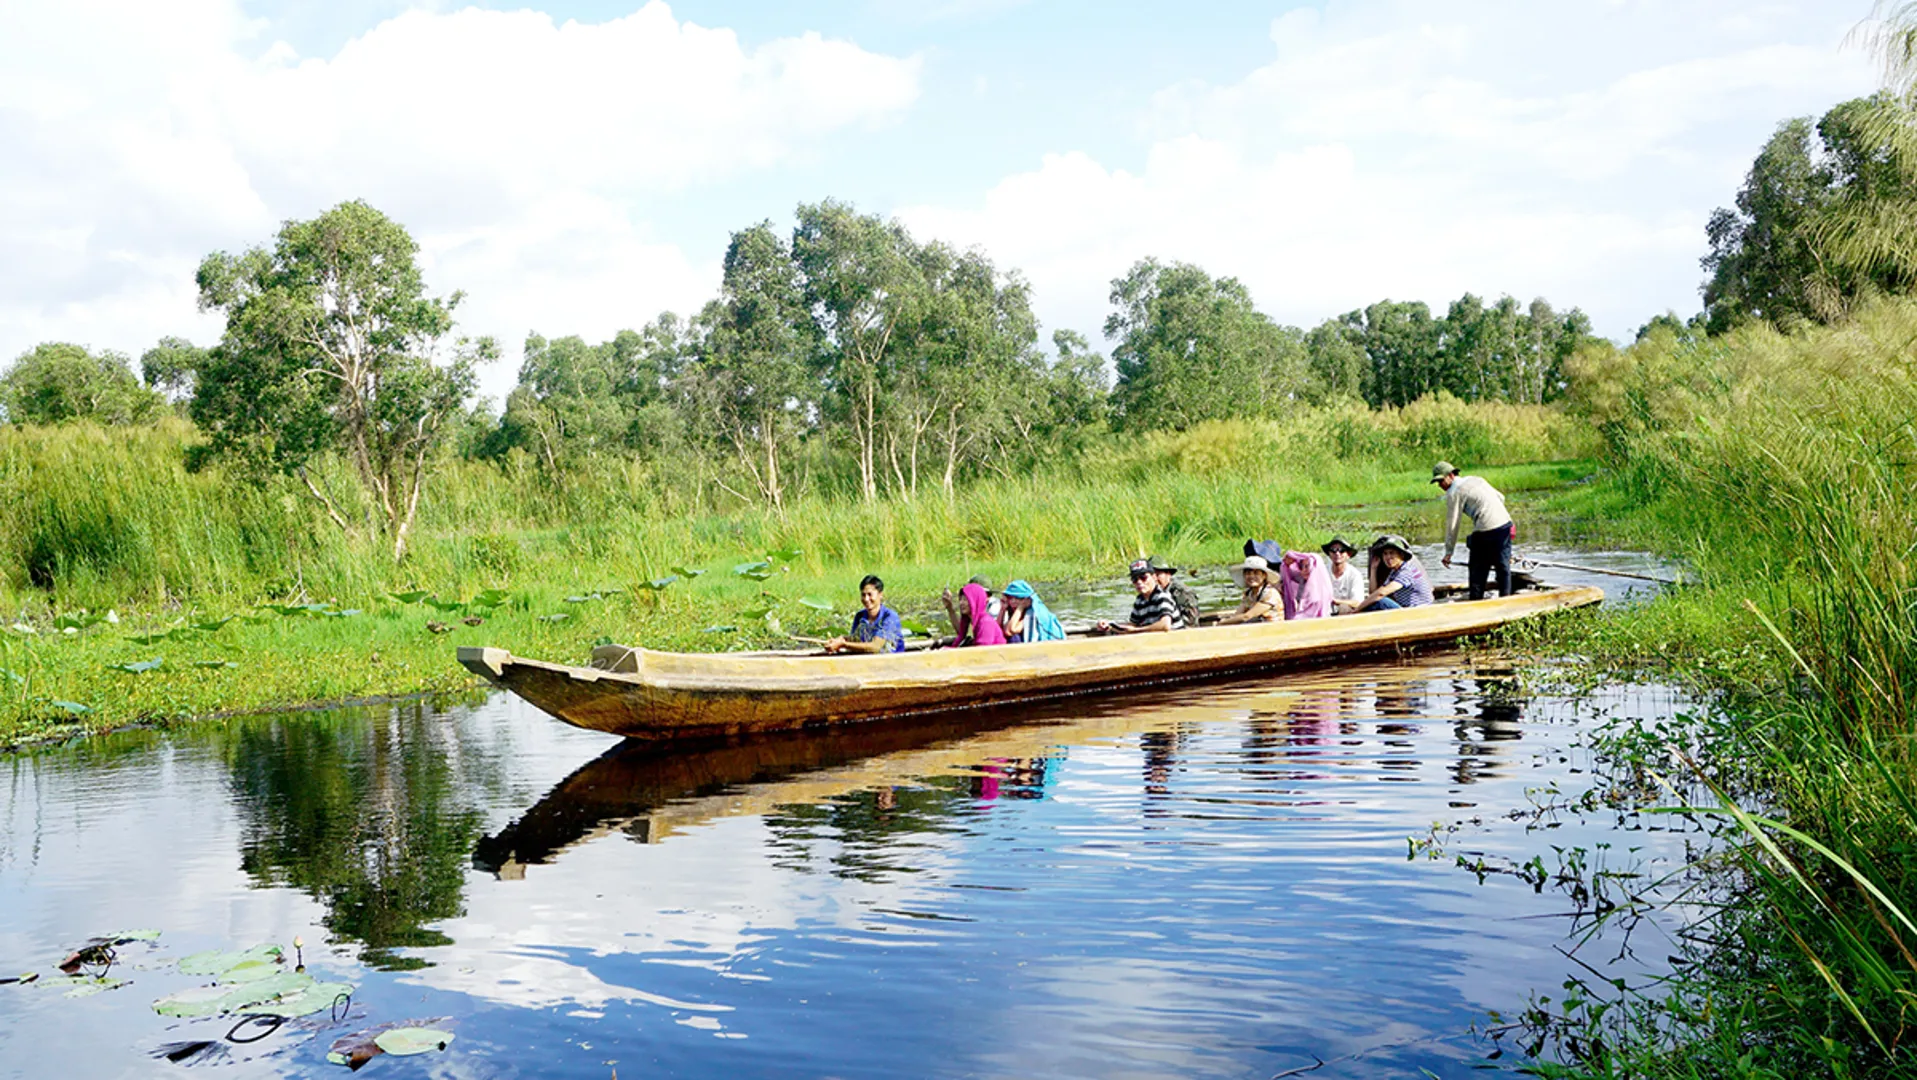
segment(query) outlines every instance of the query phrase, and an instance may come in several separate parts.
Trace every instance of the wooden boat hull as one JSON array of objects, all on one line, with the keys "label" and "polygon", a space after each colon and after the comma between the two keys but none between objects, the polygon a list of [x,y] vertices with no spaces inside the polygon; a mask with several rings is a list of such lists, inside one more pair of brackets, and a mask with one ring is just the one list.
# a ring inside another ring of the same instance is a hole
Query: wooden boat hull
[{"label": "wooden boat hull", "polygon": [[1312,663],[1400,650],[1487,632],[1512,621],[1601,602],[1603,591],[1590,587],[1547,589],[1474,602],[1444,603],[1397,611],[1273,624],[1203,628],[1164,634],[1072,638],[1057,642],[874,655],[686,654],[613,646],[595,649],[593,667],[575,667],[515,657],[503,648],[462,647],[457,654],[462,665],[569,724],[641,740],[718,738],[915,715]]}]

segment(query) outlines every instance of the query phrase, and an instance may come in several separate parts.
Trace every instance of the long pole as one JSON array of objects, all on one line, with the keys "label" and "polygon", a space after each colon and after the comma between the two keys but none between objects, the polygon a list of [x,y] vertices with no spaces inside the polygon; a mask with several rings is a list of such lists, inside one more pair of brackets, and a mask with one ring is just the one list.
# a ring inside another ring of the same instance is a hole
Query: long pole
[{"label": "long pole", "polygon": [[1537,567],[1548,567],[1595,574],[1615,576],[1669,585],[1679,585],[1681,581],[1631,572],[1604,569],[1522,557],[1514,560],[1517,565],[1524,568]]}]

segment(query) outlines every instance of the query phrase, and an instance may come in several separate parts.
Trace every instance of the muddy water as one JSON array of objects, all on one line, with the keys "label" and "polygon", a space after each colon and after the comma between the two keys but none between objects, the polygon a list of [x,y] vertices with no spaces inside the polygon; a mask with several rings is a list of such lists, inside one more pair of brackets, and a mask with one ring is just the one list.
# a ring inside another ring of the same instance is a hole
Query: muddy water
[{"label": "muddy water", "polygon": [[[436,710],[423,704],[262,718],[171,733],[130,733],[0,761],[0,974],[40,972],[40,984],[0,986],[0,1076],[115,1077],[196,1071],[149,1056],[189,1040],[207,1040],[219,1076],[345,1075],[324,1057],[336,1037],[384,1023],[420,1021],[456,1035],[444,1051],[371,1061],[368,1075],[627,1077],[1267,1076],[1324,1062],[1311,1076],[1465,1075],[1504,1046],[1470,1032],[1590,964],[1628,977],[1654,970],[1668,949],[1654,920],[1584,940],[1573,890],[1502,870],[1590,857],[1656,875],[1680,859],[1687,837],[1657,820],[1561,812],[1602,770],[1583,743],[1603,716],[1668,716],[1685,704],[1658,687],[1615,687],[1579,702],[1531,695],[1499,664],[1448,653],[1416,662],[1266,678],[666,755],[630,753],[506,697]],[[226,1040],[235,1020],[158,1017],[152,1002],[208,980],[179,973],[180,956],[291,940],[299,935],[309,972],[356,987],[346,1016],[289,1023],[252,1044]],[[157,928],[158,941],[119,946],[107,991],[71,998],[53,966],[89,936]],[[1441,858],[1418,850],[1437,822],[1452,826]]]}]

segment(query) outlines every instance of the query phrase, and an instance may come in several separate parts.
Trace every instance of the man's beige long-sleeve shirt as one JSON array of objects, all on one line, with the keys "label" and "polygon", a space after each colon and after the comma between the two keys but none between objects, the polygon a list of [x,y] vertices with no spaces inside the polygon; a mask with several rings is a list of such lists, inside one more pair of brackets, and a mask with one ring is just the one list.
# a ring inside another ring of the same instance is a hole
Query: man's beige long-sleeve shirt
[{"label": "man's beige long-sleeve shirt", "polygon": [[1461,516],[1468,515],[1473,519],[1474,531],[1500,528],[1512,522],[1501,494],[1481,477],[1460,475],[1452,482],[1447,493],[1447,515],[1445,537],[1445,558],[1451,558],[1455,547]]}]

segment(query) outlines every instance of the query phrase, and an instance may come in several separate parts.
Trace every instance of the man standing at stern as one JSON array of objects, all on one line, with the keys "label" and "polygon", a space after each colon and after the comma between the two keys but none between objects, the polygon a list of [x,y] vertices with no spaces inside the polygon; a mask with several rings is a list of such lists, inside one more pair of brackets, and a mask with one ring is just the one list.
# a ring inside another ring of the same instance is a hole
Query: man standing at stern
[{"label": "man standing at stern", "polygon": [[1488,578],[1495,572],[1498,595],[1510,595],[1512,547],[1515,525],[1505,506],[1502,494],[1481,477],[1460,475],[1458,469],[1445,460],[1434,464],[1432,480],[1446,495],[1445,553],[1441,564],[1451,567],[1461,516],[1470,515],[1475,528],[1466,538],[1469,567],[1469,599],[1478,600],[1484,596]]}]

